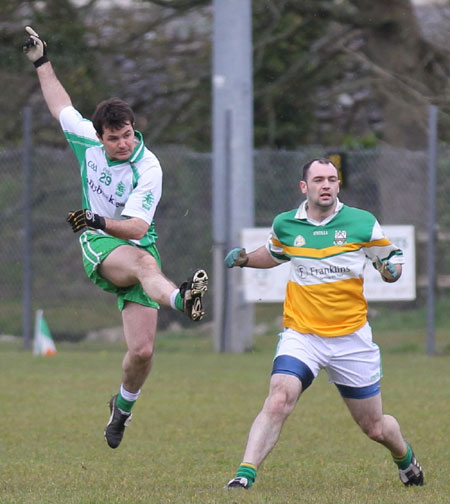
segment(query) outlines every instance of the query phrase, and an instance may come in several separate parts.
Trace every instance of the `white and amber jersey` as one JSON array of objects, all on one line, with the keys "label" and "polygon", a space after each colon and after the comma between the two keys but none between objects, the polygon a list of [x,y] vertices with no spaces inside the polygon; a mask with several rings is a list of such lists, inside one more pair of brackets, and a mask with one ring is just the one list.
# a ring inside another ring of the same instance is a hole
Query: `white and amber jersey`
[{"label": "white and amber jersey", "polygon": [[280,263],[290,261],[290,270],[284,305],[283,326],[304,333],[312,333],[325,337],[343,336],[354,332],[364,326],[367,321],[367,302],[363,294],[363,275],[367,257],[373,262],[377,256],[381,259],[388,259],[395,264],[404,264],[403,252],[387,239],[375,217],[370,212],[344,205],[338,200],[335,213],[319,223],[307,218],[305,201],[299,208],[278,215],[273,221],[272,230],[266,246],[272,257]]},{"label": "white and amber jersey", "polygon": [[[146,246],[156,241],[157,237],[153,222],[155,211],[161,197],[162,189],[162,172],[160,164],[155,155],[145,147],[141,133],[135,130],[136,145],[132,154],[127,161],[111,161],[108,157],[103,146],[97,137],[92,122],[84,118],[74,107],[70,106],[65,108],[60,112],[59,120],[69,145],[74,152],[79,163],[82,185],[82,207],[102,216],[117,219],[137,217],[148,223],[150,227],[146,235],[140,240],[129,240],[139,245]],[[102,230],[94,230],[98,233],[107,234]]]}]

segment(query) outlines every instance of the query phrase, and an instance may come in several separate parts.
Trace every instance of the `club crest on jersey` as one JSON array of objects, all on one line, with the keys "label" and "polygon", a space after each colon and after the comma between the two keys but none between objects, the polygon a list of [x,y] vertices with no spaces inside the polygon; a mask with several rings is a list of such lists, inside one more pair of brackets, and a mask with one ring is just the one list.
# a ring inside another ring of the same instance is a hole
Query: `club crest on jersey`
[{"label": "club crest on jersey", "polygon": [[121,180],[116,186],[116,190],[115,192],[116,196],[121,197],[122,197],[125,191],[125,186],[123,182]]},{"label": "club crest on jersey", "polygon": [[297,247],[301,247],[301,246],[305,245],[306,241],[304,237],[302,235],[298,235],[295,239],[293,245],[293,246]]},{"label": "club crest on jersey", "polygon": [[152,191],[148,191],[144,196],[142,202],[142,207],[146,210],[150,210],[152,206],[154,201],[154,197]]},{"label": "club crest on jersey", "polygon": [[343,230],[335,230],[334,241],[334,245],[339,246],[341,246],[345,244],[347,240],[347,232]]}]

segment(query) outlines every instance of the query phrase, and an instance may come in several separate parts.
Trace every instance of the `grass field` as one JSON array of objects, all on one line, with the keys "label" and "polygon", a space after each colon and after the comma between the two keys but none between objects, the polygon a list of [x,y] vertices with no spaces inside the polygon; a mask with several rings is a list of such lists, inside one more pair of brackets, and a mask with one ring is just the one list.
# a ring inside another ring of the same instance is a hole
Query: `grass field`
[{"label": "grass field", "polygon": [[103,439],[103,430],[109,415],[107,401],[120,384],[120,366],[124,350],[123,344],[59,343],[56,357],[35,357],[14,343],[0,343],[0,504],[143,503],[261,503],[300,504],[304,503],[361,504],[365,503],[414,504],[450,502],[450,479],[448,468],[450,457],[450,355],[426,356],[419,346],[401,345],[401,336],[398,343],[389,333],[380,334],[385,378],[382,382],[385,411],[397,416],[425,471],[427,486],[420,488],[405,488],[399,481],[396,468],[385,449],[364,437],[351,419],[336,390],[322,374],[305,394],[287,422],[277,445],[260,469],[256,483],[250,491],[226,491],[221,488],[234,474],[243,452],[249,428],[266,395],[275,337],[262,336],[257,339],[254,351],[237,355],[213,353],[209,336],[185,332],[178,334],[161,333],[154,369],[134,410],[134,419],[127,431],[122,445],[116,450],[109,449]]}]

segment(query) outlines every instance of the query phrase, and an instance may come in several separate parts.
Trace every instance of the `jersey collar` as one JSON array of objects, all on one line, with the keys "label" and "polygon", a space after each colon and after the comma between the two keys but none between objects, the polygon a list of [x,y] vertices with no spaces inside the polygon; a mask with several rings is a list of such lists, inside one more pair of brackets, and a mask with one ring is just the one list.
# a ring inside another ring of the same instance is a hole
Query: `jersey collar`
[{"label": "jersey collar", "polygon": [[318,222],[308,217],[306,210],[307,200],[301,203],[295,215],[295,218],[301,220],[305,220],[315,225],[324,225],[331,221],[339,212],[344,206],[342,202],[337,198],[337,202],[335,212],[322,221]]},{"label": "jersey collar", "polygon": [[144,148],[145,150],[143,136],[141,132],[137,130],[135,130],[135,135],[138,139],[138,143],[128,161],[131,163],[135,163],[141,159],[144,153]]}]

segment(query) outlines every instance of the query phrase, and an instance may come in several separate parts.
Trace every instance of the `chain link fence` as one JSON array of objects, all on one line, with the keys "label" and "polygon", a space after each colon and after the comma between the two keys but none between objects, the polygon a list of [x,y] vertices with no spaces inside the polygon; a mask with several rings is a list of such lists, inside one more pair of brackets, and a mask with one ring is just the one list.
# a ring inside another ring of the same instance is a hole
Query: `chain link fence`
[{"label": "chain link fence", "polygon": [[[55,339],[81,340],[91,331],[120,326],[121,321],[114,296],[101,291],[88,280],[83,270],[78,240],[64,220],[68,211],[81,207],[81,188],[78,165],[70,149],[61,149],[48,146],[35,146],[31,152],[31,181],[30,202],[25,202],[24,148],[13,147],[0,149],[0,221],[2,240],[0,251],[0,334],[22,335],[25,243],[24,208],[31,206],[31,238],[32,310],[43,309]],[[376,149],[346,152],[340,198],[344,203],[372,211],[382,224],[412,224],[416,227],[417,300],[408,305],[417,309],[426,305],[426,245],[428,237],[428,153],[381,147]],[[180,146],[152,147],[160,161],[164,171],[163,194],[155,219],[164,273],[177,284],[181,283],[194,268],[203,267],[212,273],[212,155],[193,152]],[[320,146],[299,149],[294,152],[267,150],[259,150],[254,153],[255,184],[255,226],[270,226],[275,215],[298,205],[300,201],[299,183],[301,166],[311,158],[326,155],[328,151]],[[442,145],[438,151],[438,189],[436,197],[439,233],[436,255],[437,295],[444,297],[450,284],[450,255],[447,251],[450,226],[450,202],[448,196],[450,165],[450,149]],[[185,323],[183,315],[164,307],[160,311],[160,327],[165,327],[172,322]],[[211,322],[213,301],[208,299],[205,323]],[[404,303],[390,303],[392,310],[405,309]]]}]

